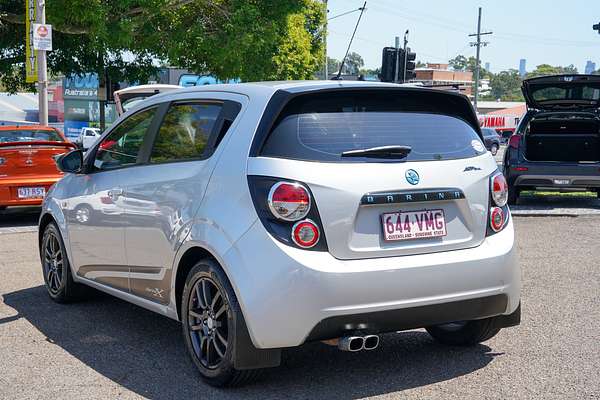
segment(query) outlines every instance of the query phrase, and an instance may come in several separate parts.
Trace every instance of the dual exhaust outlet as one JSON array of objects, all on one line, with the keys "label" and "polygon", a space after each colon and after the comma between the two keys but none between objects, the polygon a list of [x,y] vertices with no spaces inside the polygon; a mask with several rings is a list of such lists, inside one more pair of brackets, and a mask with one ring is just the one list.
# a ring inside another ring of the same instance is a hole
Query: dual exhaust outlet
[{"label": "dual exhaust outlet", "polygon": [[379,335],[367,335],[365,336],[348,336],[342,337],[338,339],[337,346],[340,350],[344,351],[355,352],[363,350],[373,350],[377,348],[379,344]]}]

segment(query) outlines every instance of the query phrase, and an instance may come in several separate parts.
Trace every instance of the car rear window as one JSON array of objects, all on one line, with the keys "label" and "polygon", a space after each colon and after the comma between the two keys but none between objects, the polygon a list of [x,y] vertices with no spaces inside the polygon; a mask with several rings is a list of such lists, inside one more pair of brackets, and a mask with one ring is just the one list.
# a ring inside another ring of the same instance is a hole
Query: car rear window
[{"label": "car rear window", "polygon": [[48,141],[63,142],[62,137],[54,130],[37,130],[34,129],[30,130],[0,130],[0,143],[13,142],[41,141]]},{"label": "car rear window", "polygon": [[429,107],[425,104],[412,104],[406,97],[396,102],[393,95],[356,95],[352,96],[339,95],[335,96],[315,96],[314,100],[304,100],[299,104],[292,104],[282,113],[260,151],[261,156],[325,162],[383,162],[382,158],[356,157],[349,158],[340,156],[343,152],[376,147],[398,145],[412,147],[411,151],[406,158],[391,161],[429,161],[467,158],[483,154],[485,150],[477,133],[469,123],[455,116],[438,113],[436,107]]}]

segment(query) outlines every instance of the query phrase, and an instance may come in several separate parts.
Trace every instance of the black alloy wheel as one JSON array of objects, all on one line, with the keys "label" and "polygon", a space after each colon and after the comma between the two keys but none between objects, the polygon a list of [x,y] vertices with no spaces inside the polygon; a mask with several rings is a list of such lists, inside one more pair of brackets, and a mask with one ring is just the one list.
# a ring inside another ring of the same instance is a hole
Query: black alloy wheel
[{"label": "black alloy wheel", "polygon": [[56,232],[50,231],[44,236],[43,251],[43,259],[44,275],[47,287],[51,295],[58,295],[63,285],[64,269],[64,256],[60,240],[57,236]]},{"label": "black alloy wheel", "polygon": [[206,369],[216,369],[223,360],[229,346],[229,321],[231,317],[231,312],[227,300],[215,282],[209,277],[204,276],[197,280],[194,284],[188,304],[188,316],[187,321],[189,328],[189,333],[195,356]]}]

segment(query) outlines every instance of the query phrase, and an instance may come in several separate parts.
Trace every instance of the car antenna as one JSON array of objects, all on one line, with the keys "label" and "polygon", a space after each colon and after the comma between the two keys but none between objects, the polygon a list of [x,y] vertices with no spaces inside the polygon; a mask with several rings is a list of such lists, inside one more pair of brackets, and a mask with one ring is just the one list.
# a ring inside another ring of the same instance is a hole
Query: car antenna
[{"label": "car antenna", "polygon": [[366,10],[366,6],[367,2],[365,1],[363,5],[360,9],[361,11],[356,24],[352,35],[346,52],[344,57],[340,65],[339,71],[334,79],[335,80],[340,80],[340,77],[347,57],[356,32],[362,16],[365,10]]}]

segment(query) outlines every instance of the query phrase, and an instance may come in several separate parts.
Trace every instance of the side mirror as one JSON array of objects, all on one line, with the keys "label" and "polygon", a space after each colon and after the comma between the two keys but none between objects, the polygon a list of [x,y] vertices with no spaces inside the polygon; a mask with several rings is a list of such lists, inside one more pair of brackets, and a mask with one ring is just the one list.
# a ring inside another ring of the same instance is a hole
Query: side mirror
[{"label": "side mirror", "polygon": [[65,173],[78,173],[82,171],[83,165],[83,153],[81,149],[76,149],[64,154],[58,156],[55,160],[56,164],[59,170]]}]

